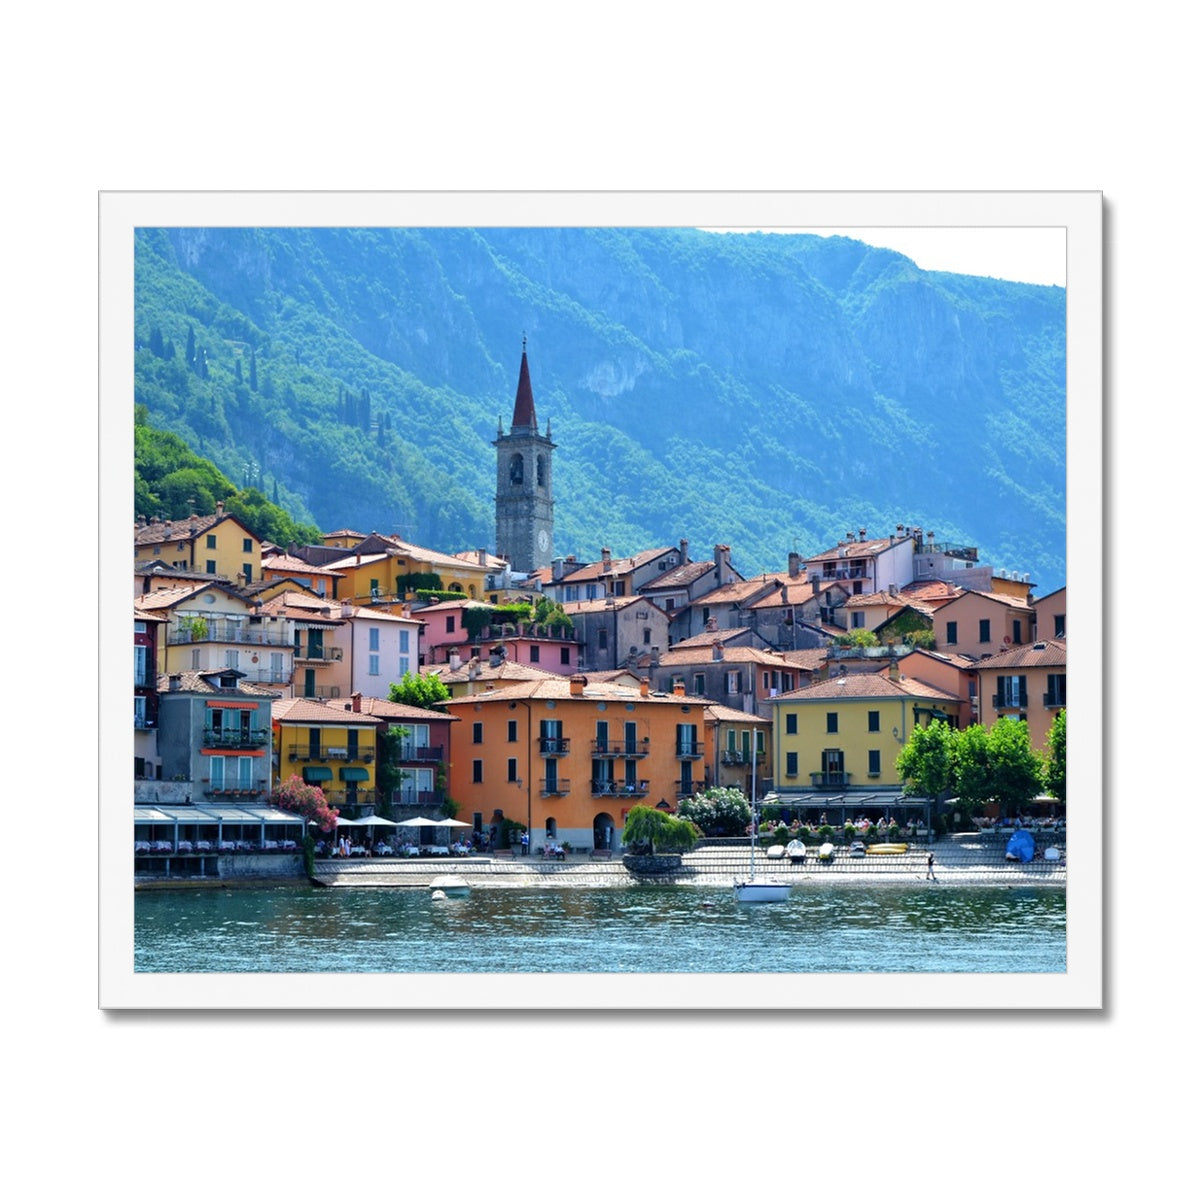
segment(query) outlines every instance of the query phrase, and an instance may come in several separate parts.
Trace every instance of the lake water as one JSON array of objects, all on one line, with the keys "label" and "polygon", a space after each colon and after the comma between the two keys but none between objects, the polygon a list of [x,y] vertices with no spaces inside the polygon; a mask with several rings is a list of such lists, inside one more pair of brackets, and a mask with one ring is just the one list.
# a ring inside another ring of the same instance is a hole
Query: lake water
[{"label": "lake water", "polygon": [[135,897],[134,968],[136,972],[537,973],[844,973],[1045,973],[1066,971],[1066,892],[1062,887],[840,886],[798,888],[787,903],[738,905],[729,888],[476,889],[467,897],[434,902],[424,889],[270,887],[238,889],[138,891]]}]

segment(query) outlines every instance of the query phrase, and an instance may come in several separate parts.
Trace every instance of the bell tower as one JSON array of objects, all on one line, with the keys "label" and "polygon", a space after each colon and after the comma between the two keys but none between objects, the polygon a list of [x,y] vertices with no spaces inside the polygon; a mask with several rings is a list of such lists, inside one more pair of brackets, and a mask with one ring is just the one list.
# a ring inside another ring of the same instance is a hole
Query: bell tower
[{"label": "bell tower", "polygon": [[495,500],[496,554],[507,559],[515,571],[528,572],[551,566],[554,553],[553,533],[552,454],[556,446],[551,440],[549,422],[544,436],[539,432],[526,351],[526,340],[523,336],[519,378],[510,431],[505,435],[501,418],[494,444],[497,450],[497,479]]}]

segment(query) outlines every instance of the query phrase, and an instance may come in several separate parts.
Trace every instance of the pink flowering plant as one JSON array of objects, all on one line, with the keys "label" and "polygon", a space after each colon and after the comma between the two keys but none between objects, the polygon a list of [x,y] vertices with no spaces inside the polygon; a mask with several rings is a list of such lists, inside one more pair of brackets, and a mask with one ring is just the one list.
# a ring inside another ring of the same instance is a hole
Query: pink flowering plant
[{"label": "pink flowering plant", "polygon": [[339,810],[330,806],[321,788],[304,782],[298,775],[292,775],[288,780],[281,784],[272,797],[272,802],[281,808],[298,814],[314,822],[323,833],[330,833],[336,828]]}]

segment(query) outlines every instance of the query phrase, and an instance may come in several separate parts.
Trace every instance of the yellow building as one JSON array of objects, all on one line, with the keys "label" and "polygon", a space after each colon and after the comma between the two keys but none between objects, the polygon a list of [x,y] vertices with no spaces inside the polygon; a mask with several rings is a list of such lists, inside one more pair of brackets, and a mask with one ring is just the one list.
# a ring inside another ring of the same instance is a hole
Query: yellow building
[{"label": "yellow building", "polygon": [[679,800],[705,785],[705,707],[693,697],[652,694],[645,679],[635,686],[614,682],[590,682],[582,674],[569,677],[553,676],[446,701],[444,707],[460,720],[452,727],[453,797],[461,806],[458,816],[487,831],[509,819],[528,827],[534,853],[548,842],[569,843],[573,848],[619,851],[626,814],[639,803],[673,811]]},{"label": "yellow building", "polygon": [[775,792],[782,803],[798,808],[841,808],[846,805],[869,811],[898,803],[903,782],[896,769],[896,758],[916,723],[924,726],[939,718],[957,723],[962,702],[957,696],[899,674],[894,667],[890,672],[845,674],[780,696],[774,700],[774,762]]},{"label": "yellow building", "polygon": [[272,703],[272,727],[278,780],[282,783],[294,775],[311,784],[321,787],[329,803],[340,810],[341,815],[355,818],[373,814],[376,797],[377,732],[382,722],[374,717],[356,710],[352,700],[329,703],[298,697],[277,700]]},{"label": "yellow building", "polygon": [[[413,600],[417,589],[409,581],[412,576],[437,576],[442,584],[439,590],[457,592],[469,599],[480,599],[486,591],[488,567],[476,559],[472,561],[411,544],[396,538],[373,534],[348,548],[346,556],[322,563],[325,569],[343,576],[337,585],[337,597],[358,604],[380,603],[397,604]],[[325,538],[327,546],[340,546],[349,536],[343,533]]]},{"label": "yellow building", "polygon": [[138,519],[134,533],[136,562],[160,561],[179,570],[199,572],[243,585],[261,580],[262,544],[237,518],[225,513],[223,502],[217,502],[215,514],[168,521]]}]

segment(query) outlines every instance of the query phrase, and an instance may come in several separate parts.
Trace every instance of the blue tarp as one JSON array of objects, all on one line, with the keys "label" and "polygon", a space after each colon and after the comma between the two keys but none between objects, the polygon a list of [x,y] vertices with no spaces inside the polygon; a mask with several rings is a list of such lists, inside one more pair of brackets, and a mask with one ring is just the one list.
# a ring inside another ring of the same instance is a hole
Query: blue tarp
[{"label": "blue tarp", "polygon": [[1034,837],[1028,830],[1019,829],[1011,836],[1006,849],[1006,855],[1014,858],[1023,863],[1032,861],[1034,854]]}]

